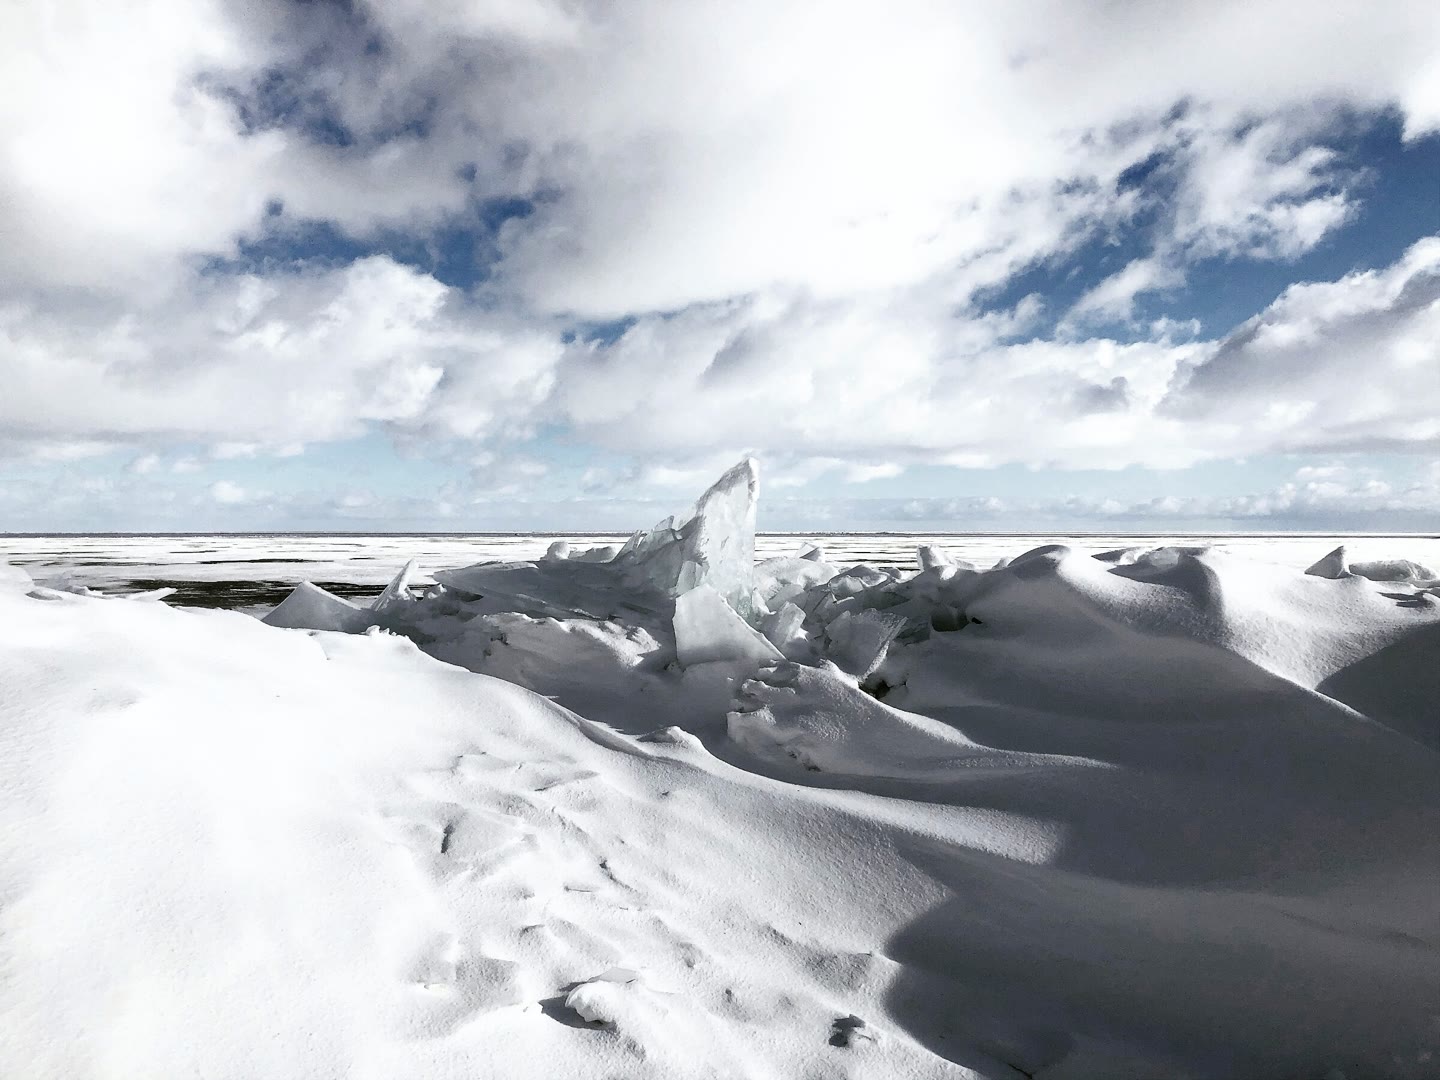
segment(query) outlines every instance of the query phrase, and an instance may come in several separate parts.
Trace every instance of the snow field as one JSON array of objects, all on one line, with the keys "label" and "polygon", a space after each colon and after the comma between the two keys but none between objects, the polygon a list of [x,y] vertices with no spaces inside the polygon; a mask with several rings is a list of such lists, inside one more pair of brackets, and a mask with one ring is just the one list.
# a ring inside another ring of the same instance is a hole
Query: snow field
[{"label": "snow field", "polygon": [[409,565],[375,603],[355,603],[303,586],[267,619],[37,588],[15,571],[0,580],[0,1074],[40,1077],[1043,1077],[1047,1079],[1432,1077],[1440,1056],[1440,611],[1433,572],[1399,553],[1355,564],[1342,552],[1301,573],[1195,547],[1079,552],[1054,544],[983,571],[934,549],[911,571],[831,564],[815,549],[747,566],[756,471],[742,462],[686,515],[611,547],[442,571],[417,595]]}]

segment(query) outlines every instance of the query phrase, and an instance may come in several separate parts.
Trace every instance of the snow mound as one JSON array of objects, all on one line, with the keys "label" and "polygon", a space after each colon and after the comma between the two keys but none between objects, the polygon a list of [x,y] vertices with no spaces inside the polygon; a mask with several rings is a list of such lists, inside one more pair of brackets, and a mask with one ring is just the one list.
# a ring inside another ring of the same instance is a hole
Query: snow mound
[{"label": "snow mound", "polygon": [[814,548],[751,568],[756,468],[742,461],[685,515],[609,547],[444,571],[420,594],[408,565],[369,606],[303,585],[265,620],[45,589],[0,588],[0,1075],[45,1078],[183,1076],[508,1078],[927,1077],[1263,1080],[1340,1075],[1430,1080],[1440,1055],[1440,606],[1424,568],[1395,559],[1360,570],[1340,552],[1307,574],[1188,545],[1089,553],[1046,544],[984,571],[927,548],[911,567],[836,566]]}]

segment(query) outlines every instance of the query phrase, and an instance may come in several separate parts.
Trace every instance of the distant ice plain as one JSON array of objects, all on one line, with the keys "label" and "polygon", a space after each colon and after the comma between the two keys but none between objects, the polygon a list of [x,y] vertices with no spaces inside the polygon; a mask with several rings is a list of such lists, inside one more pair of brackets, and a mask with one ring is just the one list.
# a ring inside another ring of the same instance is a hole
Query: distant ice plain
[{"label": "distant ice plain", "polygon": [[[305,580],[352,586],[357,596],[379,591],[410,558],[419,560],[418,584],[430,583],[433,571],[491,561],[538,559],[553,540],[567,540],[574,549],[625,542],[626,534],[477,533],[473,534],[279,534],[26,535],[0,533],[0,560],[25,567],[37,581],[124,591],[180,582],[216,583],[205,606],[257,607],[259,596],[239,583],[290,586]],[[983,568],[1045,544],[1062,544],[1081,552],[1096,553],[1119,548],[1208,545],[1261,562],[1303,569],[1343,543],[1353,559],[1401,557],[1440,566],[1440,536],[1415,534],[1207,534],[760,533],[756,540],[756,559],[793,554],[810,542],[822,545],[832,563],[914,567],[917,547],[930,544]],[[227,601],[226,582],[236,582],[232,603]]]}]

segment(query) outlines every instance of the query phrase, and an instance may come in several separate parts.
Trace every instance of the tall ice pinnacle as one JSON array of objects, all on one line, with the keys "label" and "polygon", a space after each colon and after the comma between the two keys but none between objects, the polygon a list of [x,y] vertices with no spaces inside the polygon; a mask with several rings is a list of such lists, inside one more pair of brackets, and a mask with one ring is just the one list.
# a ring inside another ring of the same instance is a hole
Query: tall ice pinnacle
[{"label": "tall ice pinnacle", "polygon": [[680,520],[668,519],[649,530],[635,534],[614,561],[628,565],[628,574],[675,598],[703,584],[715,589],[742,617],[750,612],[754,561],[754,539],[759,485],[758,462],[749,456],[725,472],[698,500],[688,516]]},{"label": "tall ice pinnacle", "polygon": [[753,577],[756,517],[759,486],[758,462],[748,456],[729,470],[696,502],[692,517],[681,529],[687,555],[677,582],[677,595],[704,583],[715,589],[741,614],[748,614]]}]

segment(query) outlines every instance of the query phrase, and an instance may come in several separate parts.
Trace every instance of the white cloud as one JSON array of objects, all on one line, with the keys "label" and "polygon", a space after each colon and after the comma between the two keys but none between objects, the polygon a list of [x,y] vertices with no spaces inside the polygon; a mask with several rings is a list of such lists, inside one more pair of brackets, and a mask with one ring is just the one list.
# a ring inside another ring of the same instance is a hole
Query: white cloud
[{"label": "white cloud", "polygon": [[1440,237],[1432,236],[1414,245],[1399,261],[1383,270],[1352,273],[1334,282],[1297,284],[1208,352],[1201,362],[1186,370],[1160,411],[1205,431],[1238,454],[1266,450],[1348,450],[1440,447]]},{"label": "white cloud", "polygon": [[[510,224],[500,282],[537,305],[605,315],[681,307],[783,286],[835,297],[952,276],[959,290],[994,281],[1127,210],[1113,183],[1128,165],[1183,138],[1180,242],[1284,255],[1314,242],[1350,205],[1326,152],[1305,142],[1346,108],[1400,107],[1412,135],[1440,125],[1440,79],[1432,50],[1440,20],[1426,3],[1384,3],[1363,15],[1283,1],[1160,9],[1051,3],[1019,6],[918,0],[876,11],[858,0],[814,6],[801,0],[629,4],[388,0],[351,6],[156,0],[119,7],[99,0],[7,6],[0,31],[0,133],[8,242],[0,270],[13,280],[125,290],[173,274],[178,255],[230,251],[237,236],[259,229],[272,199],[285,204],[287,218],[323,218],[360,234],[381,225],[420,228],[466,209],[468,165],[480,194],[547,194],[536,215]],[[1182,101],[1191,111],[1167,127],[1160,120]]]},{"label": "white cloud", "polygon": [[[514,497],[537,491],[537,485],[551,471],[547,463],[524,456],[503,454],[487,451],[475,456],[466,491],[475,501],[488,501],[498,497]],[[544,487],[538,487],[543,494]]]},{"label": "white cloud", "polygon": [[1136,297],[1143,293],[1182,284],[1185,276],[1178,268],[1166,264],[1160,257],[1154,255],[1132,261],[1121,270],[1103,280],[1084,294],[1071,309],[1067,320],[1083,320],[1096,317],[1112,320],[1129,320],[1132,316]]},{"label": "white cloud", "polygon": [[251,493],[244,488],[230,481],[222,480],[214,483],[207,489],[211,499],[217,503],[224,505],[236,505],[250,501],[253,497]]},{"label": "white cloud", "polygon": [[[1287,1],[1198,5],[1012,5],[923,0],[877,9],[860,1],[711,0],[625,4],[516,0],[299,5],[208,0],[59,0],[0,8],[0,429],[5,447],[55,455],[205,445],[210,458],[286,451],[379,428],[402,440],[507,440],[559,423],[612,450],[676,459],[637,477],[662,486],[751,448],[783,457],[781,476],[821,476],[842,460],[849,483],[890,476],[907,464],[1173,465],[1264,450],[1434,445],[1435,241],[1386,270],[1291,289],[1255,322],[1221,343],[1172,339],[1169,322],[1135,344],[1075,337],[1086,318],[1130,318],[1136,296],[1179,283],[1193,259],[1215,256],[1290,259],[1316,245],[1357,206],[1356,176],[1323,142],[1356,114],[1398,108],[1409,137],[1440,128],[1440,8],[1419,2],[1372,5],[1363,14]],[[502,195],[535,196],[535,212],[504,224],[488,279],[470,296],[382,256],[339,267],[261,267],[251,274],[199,273],[196,256],[234,254],[241,238],[319,218],[354,236],[388,227],[423,242],[438,222],[474,219],[474,203]],[[1120,185],[1126,170],[1148,160],[1173,188],[1143,255],[1083,296],[1061,341],[1016,341],[1037,322],[1039,299],[981,316],[972,299],[1025,267],[1134,226],[1155,196]],[[614,344],[561,346],[555,312],[638,318]],[[539,479],[513,464],[474,479],[481,492]]]},{"label": "white cloud", "polygon": [[1334,119],[1312,109],[1310,113],[1294,113],[1251,126],[1237,135],[1222,126],[1181,124],[1184,164],[1166,243],[1199,256],[1240,255],[1261,258],[1293,258],[1315,246],[1327,233],[1345,221],[1354,209],[1351,197],[1340,186],[1353,178],[1337,164],[1337,153],[1320,145],[1309,145]]},{"label": "white cloud", "polygon": [[1182,466],[1209,459],[1267,452],[1424,448],[1440,440],[1440,355],[1440,237],[1419,242],[1390,268],[1292,287],[1261,314],[1222,341],[1005,341],[1006,322],[956,318],[915,303],[830,303],[760,296],[745,303],[694,307],[676,316],[642,318],[611,345],[573,346],[562,365],[552,405],[582,436],[615,450],[695,458],[753,447],[808,462],[784,469],[781,482],[812,479],[840,462],[889,457],[978,467],[1012,462],[1065,467]]},{"label": "white cloud", "polygon": [[435,279],[377,256],[338,270],[302,269],[279,276],[188,278],[182,288],[154,305],[100,308],[62,318],[38,305],[0,306],[0,349],[5,357],[6,394],[0,398],[0,430],[39,443],[82,433],[118,440],[212,441],[211,456],[223,460],[268,451],[293,454],[296,444],[359,435],[368,423],[444,437],[484,438],[524,432],[536,404],[545,398],[560,348],[554,337],[472,310]]},{"label": "white cloud", "polygon": [[895,463],[880,463],[876,464],[860,464],[852,466],[847,470],[846,477],[847,482],[854,483],[866,483],[881,479],[890,479],[900,476],[904,471],[903,466]]},{"label": "white cloud", "polygon": [[908,305],[820,304],[799,300],[784,304],[754,303],[695,308],[675,317],[642,319],[610,347],[572,348],[559,375],[554,404],[583,437],[617,450],[684,455],[733,452],[750,443],[773,453],[848,460],[891,457],[898,448],[914,459],[983,465],[1018,460],[1094,466],[1142,461],[1182,464],[1206,456],[1206,449],[1187,445],[1179,425],[1152,414],[1181,359],[1201,357],[1204,346],[1093,341],[1004,343],[987,323],[951,318]]}]

